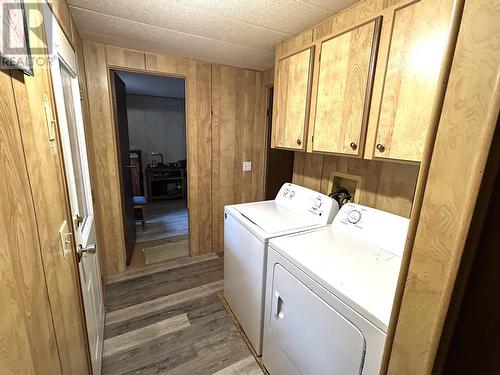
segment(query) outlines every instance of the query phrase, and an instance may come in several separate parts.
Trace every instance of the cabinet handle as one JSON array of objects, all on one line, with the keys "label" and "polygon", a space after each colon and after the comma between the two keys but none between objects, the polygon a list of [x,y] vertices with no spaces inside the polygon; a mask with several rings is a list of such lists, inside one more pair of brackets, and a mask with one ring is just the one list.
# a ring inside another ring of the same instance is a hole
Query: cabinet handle
[{"label": "cabinet handle", "polygon": [[383,152],[385,151],[385,146],[381,144],[377,144],[376,148],[377,148],[378,151],[382,153]]},{"label": "cabinet handle", "polygon": [[302,143],[302,142],[299,138],[297,141],[298,146],[299,145],[303,144]]},{"label": "cabinet handle", "polygon": [[357,148],[357,144],[353,142],[352,143],[351,141],[350,146],[352,150],[356,150]]}]

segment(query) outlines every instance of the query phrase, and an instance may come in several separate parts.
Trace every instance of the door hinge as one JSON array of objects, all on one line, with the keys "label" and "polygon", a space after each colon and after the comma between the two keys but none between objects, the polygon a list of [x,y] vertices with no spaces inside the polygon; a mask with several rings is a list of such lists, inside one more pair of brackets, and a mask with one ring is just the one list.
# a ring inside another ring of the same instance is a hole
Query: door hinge
[{"label": "door hinge", "polygon": [[213,110],[210,111],[212,117],[214,114]]},{"label": "door hinge", "polygon": [[319,56],[319,62],[321,62],[321,57],[322,55],[320,51]]},{"label": "door hinge", "polygon": [[314,136],[312,136],[311,139],[311,143],[314,143]]},{"label": "door hinge", "polygon": [[268,118],[270,115],[270,111],[268,108],[266,112],[267,116]]}]

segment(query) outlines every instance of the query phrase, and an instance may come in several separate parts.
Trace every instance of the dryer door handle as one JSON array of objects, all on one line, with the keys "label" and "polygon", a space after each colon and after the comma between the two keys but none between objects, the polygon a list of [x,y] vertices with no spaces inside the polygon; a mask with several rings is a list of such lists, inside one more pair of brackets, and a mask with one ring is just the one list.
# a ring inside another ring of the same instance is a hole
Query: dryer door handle
[{"label": "dryer door handle", "polygon": [[272,301],[272,310],[274,315],[276,319],[283,319],[284,315],[283,310],[284,302],[279,292],[275,290],[273,294]]}]

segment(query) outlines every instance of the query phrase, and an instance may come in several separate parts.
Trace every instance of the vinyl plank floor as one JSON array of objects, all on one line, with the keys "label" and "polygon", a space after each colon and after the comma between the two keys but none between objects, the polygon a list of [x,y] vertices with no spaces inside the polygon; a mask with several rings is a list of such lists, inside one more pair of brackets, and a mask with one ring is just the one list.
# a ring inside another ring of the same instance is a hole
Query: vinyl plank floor
[{"label": "vinyl plank floor", "polygon": [[146,219],[145,231],[140,225],[136,225],[136,240],[139,243],[185,235],[188,233],[188,210],[186,200],[169,200],[165,201],[155,201],[145,205]]},{"label": "vinyl plank floor", "polygon": [[109,312],[137,304],[196,287],[223,279],[223,258],[217,258],[211,260],[169,270],[140,277],[109,285],[106,291],[106,300],[107,304],[106,309]]},{"label": "vinyl plank floor", "polygon": [[133,277],[107,284],[107,314],[105,330],[105,342],[106,354],[103,359],[102,375],[135,374],[153,375],[198,374],[202,375],[219,374],[263,374],[217,296],[223,285],[223,258],[209,258],[201,261],[169,267],[164,270],[150,274],[137,273],[137,277]]}]

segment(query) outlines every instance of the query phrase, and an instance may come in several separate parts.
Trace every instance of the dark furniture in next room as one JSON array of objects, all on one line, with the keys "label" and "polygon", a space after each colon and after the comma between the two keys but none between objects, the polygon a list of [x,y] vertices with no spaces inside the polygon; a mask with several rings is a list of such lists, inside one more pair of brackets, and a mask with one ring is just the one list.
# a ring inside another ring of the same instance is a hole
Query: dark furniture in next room
[{"label": "dark furniture in next room", "polygon": [[186,198],[186,168],[170,168],[158,167],[156,168],[147,168],[146,171],[148,192],[150,201],[161,200]]}]

